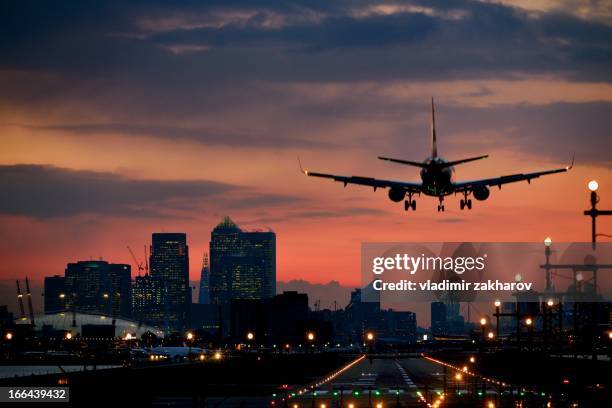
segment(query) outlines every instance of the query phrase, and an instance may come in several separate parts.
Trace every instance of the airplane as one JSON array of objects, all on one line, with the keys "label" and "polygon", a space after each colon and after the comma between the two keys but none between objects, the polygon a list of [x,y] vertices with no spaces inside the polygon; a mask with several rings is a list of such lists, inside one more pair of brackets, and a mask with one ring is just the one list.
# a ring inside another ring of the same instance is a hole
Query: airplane
[{"label": "airplane", "polygon": [[489,187],[498,186],[500,190],[503,184],[525,181],[531,184],[531,180],[545,175],[569,171],[573,166],[574,158],[569,166],[550,170],[528,173],[520,173],[498,177],[456,182],[454,180],[454,166],[487,158],[488,155],[479,156],[456,160],[447,161],[438,155],[435,122],[434,101],[432,97],[431,104],[431,155],[421,162],[379,156],[377,159],[421,168],[420,172],[421,182],[408,182],[377,179],[369,177],[353,176],[341,176],[304,170],[298,157],[301,172],[308,176],[326,178],[343,183],[345,187],[349,184],[372,186],[375,192],[378,188],[389,188],[388,196],[391,201],[396,202],[404,201],[404,210],[416,210],[416,202],[412,196],[422,194],[439,198],[438,212],[444,211],[444,197],[453,194],[462,194],[464,198],[460,199],[460,209],[472,210],[472,200],[468,197],[472,195],[477,201],[484,201],[489,197],[490,191]]}]

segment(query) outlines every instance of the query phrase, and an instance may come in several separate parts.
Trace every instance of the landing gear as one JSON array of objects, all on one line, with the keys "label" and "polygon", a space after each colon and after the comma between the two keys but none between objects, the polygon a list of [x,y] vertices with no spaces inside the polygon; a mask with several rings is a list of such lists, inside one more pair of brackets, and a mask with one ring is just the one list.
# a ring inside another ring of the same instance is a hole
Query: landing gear
[{"label": "landing gear", "polygon": [[460,209],[463,210],[466,206],[470,211],[472,208],[472,200],[467,198],[468,196],[468,192],[464,193],[464,199],[461,199],[460,202]]},{"label": "landing gear", "polygon": [[444,212],[444,208],[443,199],[444,199],[441,195],[439,198],[438,212]]},{"label": "landing gear", "polygon": [[412,199],[412,194],[409,194],[408,199],[407,201],[406,199],[404,203],[405,211],[407,211],[411,208],[413,211],[416,210],[416,201]]}]

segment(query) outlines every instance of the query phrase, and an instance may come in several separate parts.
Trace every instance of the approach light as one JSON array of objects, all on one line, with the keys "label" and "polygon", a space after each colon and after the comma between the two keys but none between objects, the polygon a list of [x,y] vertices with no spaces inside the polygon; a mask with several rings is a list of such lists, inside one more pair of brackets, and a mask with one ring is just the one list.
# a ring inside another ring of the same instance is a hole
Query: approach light
[{"label": "approach light", "polygon": [[598,182],[595,180],[591,180],[590,182],[589,180],[588,186],[589,190],[593,192],[597,191],[599,187]]}]

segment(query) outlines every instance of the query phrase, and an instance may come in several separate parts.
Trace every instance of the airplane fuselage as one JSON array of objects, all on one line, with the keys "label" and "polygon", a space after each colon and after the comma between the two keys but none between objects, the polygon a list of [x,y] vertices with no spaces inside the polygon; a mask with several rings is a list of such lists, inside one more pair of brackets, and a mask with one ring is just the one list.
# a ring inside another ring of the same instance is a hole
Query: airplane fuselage
[{"label": "airplane fuselage", "polygon": [[428,157],[423,163],[428,166],[421,169],[420,174],[422,182],[422,191],[425,195],[438,197],[448,195],[453,193],[454,189],[453,183],[454,169],[452,166],[443,166],[447,161],[440,157]]}]

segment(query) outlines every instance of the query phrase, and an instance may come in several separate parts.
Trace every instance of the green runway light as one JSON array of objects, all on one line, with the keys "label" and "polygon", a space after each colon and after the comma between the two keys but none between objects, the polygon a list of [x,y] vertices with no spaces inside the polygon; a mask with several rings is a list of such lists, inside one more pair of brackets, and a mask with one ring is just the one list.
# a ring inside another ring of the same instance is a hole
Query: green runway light
[{"label": "green runway light", "polygon": [[274,394],[273,392],[272,397],[276,397],[277,396],[275,392]]},{"label": "green runway light", "polygon": [[477,392],[478,396],[482,396],[483,395],[482,391],[479,391]]},{"label": "green runway light", "polygon": [[355,396],[359,396],[359,392],[357,391],[355,391],[354,394]]},{"label": "green runway light", "polygon": [[293,397],[295,397],[296,394],[294,393],[289,394]]},{"label": "green runway light", "polygon": [[544,396],[547,395],[543,392],[542,391],[541,396]]},{"label": "green runway light", "polygon": [[333,393],[334,396],[337,396],[338,394],[337,390],[336,392],[335,390]]},{"label": "green runway light", "polygon": [[376,390],[375,393],[375,395],[379,396],[381,394],[380,391]]}]

